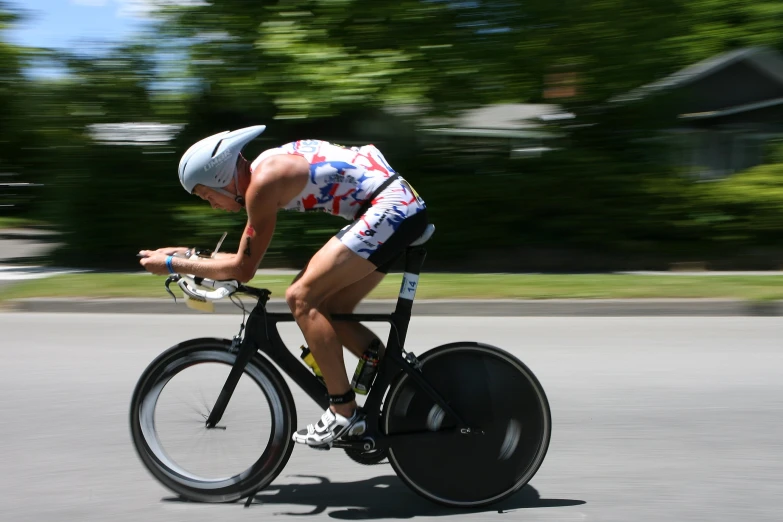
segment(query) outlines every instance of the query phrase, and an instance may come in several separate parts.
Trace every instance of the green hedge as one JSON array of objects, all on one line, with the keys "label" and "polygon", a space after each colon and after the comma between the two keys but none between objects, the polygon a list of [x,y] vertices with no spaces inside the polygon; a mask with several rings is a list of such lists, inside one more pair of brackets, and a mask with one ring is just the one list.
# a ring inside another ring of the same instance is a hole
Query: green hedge
[{"label": "green hedge", "polygon": [[775,246],[783,244],[783,163],[759,166],[719,181],[702,185],[700,205],[705,215],[709,217],[711,231],[710,236],[716,242],[734,247],[743,246]]},{"label": "green hedge", "polygon": [[[72,266],[106,268],[126,268],[137,266],[138,260],[135,256],[139,249],[169,243],[177,234],[172,203],[176,195],[175,186],[171,183],[173,155],[163,154],[156,148],[97,145],[72,147],[58,154],[59,167],[48,183],[42,215],[61,232],[64,246],[53,253],[53,262]],[[176,183],[176,171],[172,172]]]},{"label": "green hedge", "polygon": [[[511,160],[506,153],[418,147],[389,144],[388,160],[411,182],[426,201],[437,232],[431,241],[427,263],[429,269],[480,270],[551,270],[667,268],[670,262],[736,257],[743,250],[759,252],[773,260],[783,227],[783,164],[761,166],[714,183],[698,183],[649,159],[651,150],[607,147],[601,143],[579,142],[536,159]],[[218,211],[183,191],[176,178],[177,151],[158,148],[92,145],[66,148],[55,156],[59,166],[49,184],[43,208],[46,220],[59,226],[66,244],[54,254],[54,263],[74,266],[127,269],[137,267],[136,250],[169,245],[213,246],[224,230],[229,232],[223,250],[235,252],[246,217]],[[329,215],[280,212],[276,233],[263,265],[269,267],[301,267],[346,221]]]}]

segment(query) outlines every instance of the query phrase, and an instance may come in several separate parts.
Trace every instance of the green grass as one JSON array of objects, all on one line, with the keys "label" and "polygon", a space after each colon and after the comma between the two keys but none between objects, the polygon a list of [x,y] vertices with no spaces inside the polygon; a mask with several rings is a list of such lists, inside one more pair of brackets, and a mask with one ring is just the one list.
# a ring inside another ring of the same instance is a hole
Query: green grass
[{"label": "green grass", "polygon": [[21,228],[39,224],[39,222],[32,220],[24,218],[10,217],[0,217],[0,230],[11,228]]},{"label": "green grass", "polygon": [[[565,298],[600,299],[615,298],[728,298],[752,300],[783,299],[783,276],[660,276],[599,274],[595,275],[527,275],[505,274],[450,274],[426,273],[421,276],[416,297],[420,299],[542,299]],[[164,278],[145,274],[96,274],[61,275],[45,279],[24,281],[6,287],[0,295],[0,300],[37,297],[87,297],[91,298],[124,297],[168,298],[163,286]],[[293,277],[288,275],[263,275],[255,278],[250,285],[271,289],[273,298],[282,298]],[[388,276],[368,298],[397,298],[401,279],[399,273]],[[173,288],[178,298],[182,291]]]}]

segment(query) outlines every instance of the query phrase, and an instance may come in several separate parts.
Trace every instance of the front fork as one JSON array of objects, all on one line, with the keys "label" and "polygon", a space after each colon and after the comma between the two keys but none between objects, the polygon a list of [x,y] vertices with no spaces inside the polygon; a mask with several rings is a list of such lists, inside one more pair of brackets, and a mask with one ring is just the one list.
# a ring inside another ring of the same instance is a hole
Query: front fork
[{"label": "front fork", "polygon": [[243,342],[241,332],[233,338],[230,350],[233,353],[238,351],[237,359],[234,364],[224,385],[206,421],[206,425],[207,429],[214,429],[219,428],[218,424],[241,377],[247,364],[257,350],[255,343],[246,336]]}]

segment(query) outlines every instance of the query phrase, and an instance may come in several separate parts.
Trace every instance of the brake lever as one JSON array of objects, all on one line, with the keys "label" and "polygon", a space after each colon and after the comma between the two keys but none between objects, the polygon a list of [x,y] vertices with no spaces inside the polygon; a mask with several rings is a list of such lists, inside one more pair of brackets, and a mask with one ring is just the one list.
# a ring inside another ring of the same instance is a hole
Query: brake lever
[{"label": "brake lever", "polygon": [[171,295],[175,302],[176,304],[177,300],[177,299],[175,295],[170,289],[169,287],[172,282],[177,282],[180,278],[181,277],[177,274],[173,274],[175,275],[171,275],[166,279],[165,284],[165,288],[167,292]]}]

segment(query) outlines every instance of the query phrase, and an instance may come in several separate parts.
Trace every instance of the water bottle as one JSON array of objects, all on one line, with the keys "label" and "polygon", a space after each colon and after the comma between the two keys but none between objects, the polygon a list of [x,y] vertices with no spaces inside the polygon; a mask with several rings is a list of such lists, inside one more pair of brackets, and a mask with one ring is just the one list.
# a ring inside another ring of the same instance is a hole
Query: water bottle
[{"label": "water bottle", "polygon": [[315,375],[321,382],[323,384],[325,384],[323,376],[320,369],[317,364],[309,348],[303,345],[301,347],[302,353],[300,356],[307,366],[309,366]]},{"label": "water bottle", "polygon": [[361,357],[358,364],[352,380],[351,385],[356,394],[366,395],[369,391],[376,374],[379,361],[379,351],[380,341],[375,339]]}]

